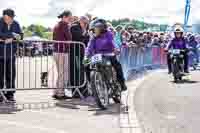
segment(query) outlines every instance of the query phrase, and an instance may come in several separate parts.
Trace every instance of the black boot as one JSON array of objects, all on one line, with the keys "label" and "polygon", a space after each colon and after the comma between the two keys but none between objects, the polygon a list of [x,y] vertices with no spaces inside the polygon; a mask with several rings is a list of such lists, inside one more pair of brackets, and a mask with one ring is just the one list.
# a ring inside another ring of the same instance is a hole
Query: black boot
[{"label": "black boot", "polygon": [[171,74],[173,72],[169,71],[168,70],[168,74]]},{"label": "black boot", "polygon": [[184,70],[185,73],[189,74],[189,71],[188,70]]},{"label": "black boot", "polygon": [[126,91],[127,90],[127,86],[126,86],[125,82],[121,82],[120,85],[121,85],[121,89],[122,91]]}]

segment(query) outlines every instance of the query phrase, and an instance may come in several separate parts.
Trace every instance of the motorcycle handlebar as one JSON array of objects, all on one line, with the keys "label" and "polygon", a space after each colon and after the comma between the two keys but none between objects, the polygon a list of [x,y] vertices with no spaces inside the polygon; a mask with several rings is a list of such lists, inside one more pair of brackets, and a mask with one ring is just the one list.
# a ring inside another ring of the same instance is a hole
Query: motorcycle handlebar
[{"label": "motorcycle handlebar", "polygon": [[[171,53],[171,50],[165,50],[165,52],[170,53]],[[181,52],[186,52],[188,50],[182,50],[180,49]]]},{"label": "motorcycle handlebar", "polygon": [[108,53],[104,54],[101,55],[105,56],[115,56],[117,54],[113,53]]}]

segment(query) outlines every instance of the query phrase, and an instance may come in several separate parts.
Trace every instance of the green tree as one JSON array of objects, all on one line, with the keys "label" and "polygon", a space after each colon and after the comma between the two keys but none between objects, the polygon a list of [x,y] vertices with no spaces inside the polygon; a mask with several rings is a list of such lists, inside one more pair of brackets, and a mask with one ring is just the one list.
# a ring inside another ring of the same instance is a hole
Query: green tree
[{"label": "green tree", "polygon": [[53,33],[51,32],[46,32],[44,33],[43,34],[43,38],[45,38],[49,40],[50,40],[54,39],[51,37],[53,37]]},{"label": "green tree", "polygon": [[33,33],[32,32],[28,30],[26,30],[22,31],[24,32],[24,37],[29,37],[33,35]]},{"label": "green tree", "polygon": [[49,29],[41,25],[36,25],[32,24],[26,28],[28,29],[26,30],[30,31],[36,35],[42,37],[44,37],[44,33],[49,31]]},{"label": "green tree", "polygon": [[168,26],[169,25],[160,25],[160,31],[166,31]]},{"label": "green tree", "polygon": [[146,23],[143,21],[136,20],[134,19],[130,20],[129,18],[125,18],[121,19],[115,20],[117,19],[115,19],[111,21],[112,25],[115,27],[118,25],[124,25],[125,27],[125,28],[130,25],[131,25],[137,30],[142,30],[153,29],[157,29],[164,30],[166,26],[167,27],[169,26],[165,25],[160,26],[163,28],[159,28],[161,27],[157,24]]}]

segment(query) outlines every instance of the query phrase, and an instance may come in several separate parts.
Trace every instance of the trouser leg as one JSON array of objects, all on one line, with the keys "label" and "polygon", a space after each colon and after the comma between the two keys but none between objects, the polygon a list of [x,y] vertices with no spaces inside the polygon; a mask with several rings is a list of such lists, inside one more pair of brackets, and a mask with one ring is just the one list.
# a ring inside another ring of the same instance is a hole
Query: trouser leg
[{"label": "trouser leg", "polygon": [[125,84],[125,79],[123,73],[122,67],[120,63],[119,62],[116,57],[112,57],[111,60],[112,66],[113,66],[115,70],[117,75],[117,79],[121,86],[123,91],[127,90],[127,88]]},{"label": "trouser leg", "polygon": [[[4,87],[4,77],[5,79],[4,74],[4,65],[5,61],[4,63],[5,60],[4,59],[0,59],[0,89],[3,89]],[[1,58],[1,57],[0,56],[0,58]]]},{"label": "trouser leg", "polygon": [[168,52],[167,57],[167,59],[168,71],[170,74],[172,72],[171,61],[170,54]]},{"label": "trouser leg", "polygon": [[118,81],[121,82],[125,82],[125,81],[122,68],[121,64],[120,64],[116,58],[117,57],[112,58],[111,61],[112,65],[116,71]]},{"label": "trouser leg", "polygon": [[198,50],[195,50],[194,52],[196,60],[197,60],[197,63],[199,63],[199,55]]},{"label": "trouser leg", "polygon": [[[6,88],[11,89],[15,89],[16,72],[16,61],[15,57],[11,57],[11,58],[6,59]],[[7,94],[8,96],[12,96],[14,95],[15,91],[8,91]]]},{"label": "trouser leg", "polygon": [[189,62],[188,57],[188,55],[185,51],[184,56],[184,71],[187,72],[189,71],[188,64],[188,60]]},{"label": "trouser leg", "polygon": [[60,96],[64,96],[65,95],[64,90],[65,82],[68,82],[64,80],[67,80],[67,73],[68,75],[67,70],[68,70],[67,65],[68,64],[65,59],[66,59],[65,54],[63,53],[55,53],[54,55],[54,59],[56,63],[57,73],[58,74],[56,84],[57,89],[55,90],[54,91],[54,95]]}]

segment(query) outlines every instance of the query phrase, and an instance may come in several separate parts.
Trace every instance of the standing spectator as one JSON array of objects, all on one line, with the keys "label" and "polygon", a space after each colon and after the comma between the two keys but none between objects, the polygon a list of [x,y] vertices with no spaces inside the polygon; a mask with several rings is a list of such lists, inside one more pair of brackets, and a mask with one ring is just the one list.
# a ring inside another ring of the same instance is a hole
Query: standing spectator
[{"label": "standing spectator", "polygon": [[159,39],[159,37],[157,33],[156,33],[153,38],[152,43],[153,46],[160,46]]},{"label": "standing spectator", "polygon": [[147,47],[151,44],[148,44],[152,42],[149,42],[149,41],[147,33],[144,33],[143,37],[144,41],[145,48],[146,47]]},{"label": "standing spectator", "polygon": [[152,37],[150,33],[148,31],[147,34],[147,47],[151,47],[152,43]]},{"label": "standing spectator", "polygon": [[130,35],[130,36],[129,42],[131,42],[135,43],[136,39],[135,41],[134,32],[134,27],[132,26],[128,26],[127,30]]},{"label": "standing spectator", "polygon": [[89,21],[89,24],[92,20],[92,15],[88,13],[87,12],[85,16],[88,17]]},{"label": "standing spectator", "polygon": [[[0,40],[1,38],[0,47],[0,87],[1,89],[5,87],[4,86],[9,89],[15,89],[16,70],[16,65],[15,67],[16,59],[17,44],[13,42],[14,40],[18,39],[22,39],[22,32],[20,26],[18,22],[14,20],[15,14],[14,10],[10,9],[7,9],[3,11],[3,18],[0,19]],[[10,91],[8,92],[4,92],[5,96],[6,96],[7,100],[11,101],[15,101],[14,96],[15,91]],[[6,81],[4,85],[4,80]]]},{"label": "standing spectator", "polygon": [[161,47],[164,47],[164,33],[160,33],[159,42]]},{"label": "standing spectator", "polygon": [[120,48],[122,44],[122,34],[121,34],[123,27],[120,25],[116,27],[116,33],[114,39],[115,44],[116,48]]},{"label": "standing spectator", "polygon": [[73,16],[72,23],[74,23],[78,22],[79,19],[78,16]]},{"label": "standing spectator", "polygon": [[[83,63],[84,53],[84,48],[83,46],[78,44],[74,44],[70,49],[70,81],[72,86],[79,86],[83,84],[84,80],[84,67],[82,61]],[[85,44],[88,44],[89,40],[89,36],[88,31],[89,21],[88,17],[84,16],[82,16],[79,21],[73,24],[72,23],[71,29],[72,37],[72,41],[74,41],[81,42]],[[85,96],[88,96],[86,95],[88,94],[84,93],[85,87],[79,89],[81,93]],[[75,98],[79,98],[79,95],[76,91],[73,97]],[[74,89],[73,92],[74,94]]]},{"label": "standing spectator", "polygon": [[[58,99],[66,99],[70,97],[65,96],[65,92],[64,89],[67,84],[68,86],[69,80],[69,44],[63,43],[55,43],[54,46],[55,52],[54,57],[54,61],[55,59],[58,75],[58,76],[56,84],[58,89],[55,90],[53,96],[53,98]],[[61,20],[55,27],[53,33],[53,40],[60,41],[70,41],[72,40],[72,36],[71,34],[69,25],[72,19],[72,13],[69,11],[65,11],[59,15],[58,18],[62,19]]]},{"label": "standing spectator", "polygon": [[130,39],[130,35],[126,30],[122,30],[121,35],[122,33],[122,45],[127,46],[125,45],[129,45],[128,42]]},{"label": "standing spectator", "polygon": [[145,45],[144,42],[144,38],[143,33],[139,33],[138,39],[137,40],[137,44],[136,42],[137,46],[142,47],[146,46]]}]

